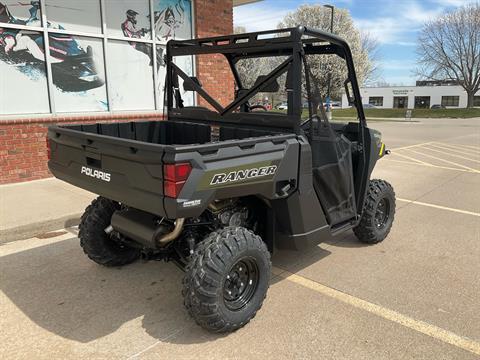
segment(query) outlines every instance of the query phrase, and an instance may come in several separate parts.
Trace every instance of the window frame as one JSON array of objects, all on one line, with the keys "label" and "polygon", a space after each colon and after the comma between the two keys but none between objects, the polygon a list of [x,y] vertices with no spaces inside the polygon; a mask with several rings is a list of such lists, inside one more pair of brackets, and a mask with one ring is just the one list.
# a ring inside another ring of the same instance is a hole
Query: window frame
[{"label": "window frame", "polygon": [[447,107],[459,107],[459,102],[460,96],[456,95],[449,95],[443,96],[442,94],[441,101],[441,105]]},{"label": "window frame", "polygon": [[[368,104],[371,105],[376,106],[383,107],[384,100],[384,96],[369,96]],[[381,99],[380,100],[380,101],[377,100]]]},{"label": "window frame", "polygon": [[473,104],[474,107],[480,107],[480,95],[474,95]]}]

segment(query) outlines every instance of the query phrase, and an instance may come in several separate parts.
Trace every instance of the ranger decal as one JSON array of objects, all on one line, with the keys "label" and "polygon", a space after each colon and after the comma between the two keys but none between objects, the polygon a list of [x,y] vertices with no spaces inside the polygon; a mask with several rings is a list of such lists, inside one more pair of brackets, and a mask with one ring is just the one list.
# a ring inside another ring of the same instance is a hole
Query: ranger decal
[{"label": "ranger decal", "polygon": [[274,175],[277,169],[277,165],[267,166],[261,167],[242,170],[232,171],[228,173],[220,173],[213,175],[210,185],[226,184],[228,183],[258,178],[260,177]]}]

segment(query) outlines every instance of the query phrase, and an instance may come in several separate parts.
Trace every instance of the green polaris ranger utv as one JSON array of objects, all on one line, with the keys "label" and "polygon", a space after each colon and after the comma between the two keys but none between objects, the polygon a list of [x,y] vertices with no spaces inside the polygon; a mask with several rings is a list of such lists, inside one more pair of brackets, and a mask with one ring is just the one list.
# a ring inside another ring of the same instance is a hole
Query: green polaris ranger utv
[{"label": "green polaris ranger utv", "polygon": [[[376,163],[386,152],[380,133],[367,127],[350,48],[344,40],[332,34],[304,27],[181,41],[173,40],[168,43],[166,58],[167,69],[165,93],[168,121],[51,126],[48,132],[49,168],[57,178],[100,195],[86,210],[79,226],[80,245],[91,260],[105,266],[122,266],[140,259],[171,260],[184,269],[183,294],[185,307],[199,325],[213,332],[229,332],[244,326],[259,310],[266,295],[271,273],[270,256],[275,249],[299,250],[314,246],[331,237],[352,230],[361,242],[372,244],[383,241],[391,229],[395,210],[395,194],[390,184],[382,180],[371,180],[370,176]],[[358,121],[349,123],[329,122],[309,68],[309,60],[319,56],[339,56],[346,65],[345,92],[358,114]],[[225,107],[202,86],[198,78],[188,75],[177,65],[176,58],[183,56],[208,56],[216,54],[228,64],[235,80],[235,98]],[[263,59],[276,58],[275,68],[248,84],[243,83],[236,65],[247,59]],[[256,94],[283,91],[288,106],[286,112],[269,110],[261,104],[252,104]],[[185,94],[193,93],[210,107],[186,106]],[[304,99],[308,99],[308,117],[302,121]]]}]

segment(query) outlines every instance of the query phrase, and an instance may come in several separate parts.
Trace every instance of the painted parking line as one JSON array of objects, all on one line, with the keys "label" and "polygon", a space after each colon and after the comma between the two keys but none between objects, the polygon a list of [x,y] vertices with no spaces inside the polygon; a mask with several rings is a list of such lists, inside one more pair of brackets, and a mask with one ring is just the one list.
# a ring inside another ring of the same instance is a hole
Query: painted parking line
[{"label": "painted parking line", "polygon": [[416,163],[425,165],[429,166],[434,165],[417,159],[397,152],[393,154],[401,157],[412,161]]},{"label": "painted parking line", "polygon": [[431,142],[427,142],[425,143],[416,144],[412,145],[406,146],[395,148],[390,149],[388,150],[395,151],[400,150],[407,149],[415,147],[423,146],[424,145],[431,144]]},{"label": "painted parking line", "polygon": [[439,150],[438,148],[434,148],[433,149],[434,145],[431,145],[427,146],[429,147],[425,146],[421,148],[431,151],[437,152],[448,156],[466,160],[468,161],[480,163],[480,160],[470,158],[460,155],[457,154],[459,153],[453,153],[445,151]]},{"label": "painted parking line", "polygon": [[407,203],[419,205],[438,209],[445,210],[458,213],[475,216],[480,217],[480,213],[454,208],[433,204],[421,202],[419,201],[400,198],[396,198],[397,201],[405,202]]},{"label": "painted parking line", "polygon": [[21,240],[17,240],[10,242],[5,243],[0,245],[0,257],[6,256],[18,253],[37,248],[41,246],[46,246],[54,244],[62,241],[69,240],[77,238],[78,234],[78,230],[75,228],[70,228],[64,229],[57,230],[63,234],[54,237],[43,239],[35,237],[29,239]]},{"label": "painted parking line", "polygon": [[274,268],[273,273],[278,276],[316,292],[347,304],[403,326],[456,347],[470,352],[480,356],[480,343],[431,324],[413,318],[395,311],[367,301],[327,286],[310,279],[304,277],[278,268]]},{"label": "painted parking line", "polygon": [[462,144],[455,144],[439,142],[434,142],[437,144],[438,144],[455,149],[464,148],[465,148],[479,152],[480,152],[480,147],[478,146]]},{"label": "painted parking line", "polygon": [[471,172],[480,173],[480,170],[475,169],[461,164],[456,163],[452,161],[448,160],[428,154],[419,152],[415,150],[409,149],[406,150],[409,151],[419,155],[424,156],[444,162],[452,165],[457,166],[464,169],[470,170]]},{"label": "painted parking line", "polygon": [[447,151],[450,153],[473,156],[480,156],[480,153],[475,152],[477,151],[472,151],[472,149],[463,149],[446,147],[446,146],[438,144],[439,143],[432,143],[427,146],[430,146]]},{"label": "painted parking line", "polygon": [[476,173],[478,172],[474,171],[463,169],[444,166],[436,165],[424,162],[405,155],[397,153],[393,153],[390,155],[396,155],[410,160],[412,161],[406,161],[393,159],[389,159],[386,161],[391,161],[401,163],[423,166],[434,168],[464,172],[471,173]]}]

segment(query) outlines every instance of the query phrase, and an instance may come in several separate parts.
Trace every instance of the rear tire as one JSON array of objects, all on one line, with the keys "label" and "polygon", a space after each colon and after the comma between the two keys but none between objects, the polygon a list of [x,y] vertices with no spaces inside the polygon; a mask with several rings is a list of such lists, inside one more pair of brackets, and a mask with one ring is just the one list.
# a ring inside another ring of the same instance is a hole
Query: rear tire
[{"label": "rear tire", "polygon": [[269,285],[271,269],[270,254],[261,238],[246,228],[240,227],[228,227],[212,233],[198,245],[187,268],[183,283],[183,289],[184,303],[189,313],[198,325],[211,332],[222,333],[234,331],[248,323],[256,314],[261,307],[267,292]]},{"label": "rear tire", "polygon": [[361,221],[353,230],[357,238],[362,242],[370,244],[375,244],[384,240],[389,233],[393,223],[395,212],[395,194],[392,186],[387,181],[375,179],[370,181],[369,187],[365,198]]},{"label": "rear tire", "polygon": [[111,239],[105,230],[110,224],[113,213],[120,208],[120,204],[111,200],[101,197],[97,197],[86,209],[81,219],[79,230],[80,245],[85,253],[90,259],[99,264],[107,267],[120,266],[132,263],[140,257],[140,251],[122,244]]}]

